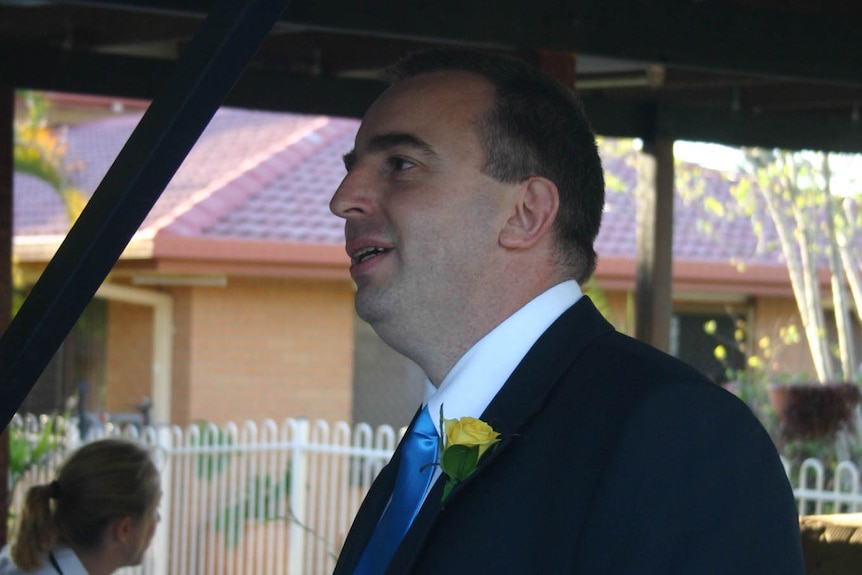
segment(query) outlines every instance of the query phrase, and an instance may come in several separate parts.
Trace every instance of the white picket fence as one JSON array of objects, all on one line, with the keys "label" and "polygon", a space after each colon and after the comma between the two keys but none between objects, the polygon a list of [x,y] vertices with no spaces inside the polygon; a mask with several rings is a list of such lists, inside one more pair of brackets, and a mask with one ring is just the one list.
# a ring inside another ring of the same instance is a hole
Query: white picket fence
[{"label": "white picket fence", "polygon": [[[110,426],[87,437],[87,441],[110,434],[133,437],[152,447],[162,475],[163,494],[159,511],[162,519],[142,566],[121,570],[122,575],[305,575],[331,573],[350,524],[370,484],[394,450],[401,433],[386,425],[373,430],[370,426],[289,419],[279,425],[270,420],[256,423],[180,427],[174,426],[118,429]],[[82,443],[75,426],[67,426],[63,448],[29,471],[17,484],[10,509],[17,514],[28,485],[48,482],[65,454]],[[13,419],[12,426],[25,430],[35,439],[47,420],[29,415]]]},{"label": "white picket fence", "polygon": [[[800,515],[807,515],[829,513],[850,513],[862,511],[862,485],[860,485],[860,470],[852,461],[843,461],[838,463],[833,473],[831,489],[827,489],[825,484],[827,474],[822,462],[817,459],[810,458],[803,461],[799,469],[798,481],[794,488],[794,493]],[[786,459],[782,458],[787,475],[792,478],[790,466]]]},{"label": "white picket fence", "polygon": [[[373,430],[370,426],[289,419],[279,425],[269,419],[261,423],[191,426],[184,429],[174,426],[118,429],[109,427],[87,439],[118,434],[134,437],[152,447],[162,474],[161,524],[141,567],[123,569],[123,575],[307,575],[330,574],[350,524],[373,478],[391,456],[401,433],[386,425]],[[831,490],[825,487],[826,472],[821,462],[811,459],[802,464],[795,492],[801,514],[862,511],[862,490],[858,469],[851,461],[839,464]],[[69,450],[82,443],[73,426],[68,426],[63,447],[29,472],[17,483],[10,511],[17,513],[27,486],[52,480],[55,466]],[[36,436],[46,418],[16,416],[12,426]]]}]

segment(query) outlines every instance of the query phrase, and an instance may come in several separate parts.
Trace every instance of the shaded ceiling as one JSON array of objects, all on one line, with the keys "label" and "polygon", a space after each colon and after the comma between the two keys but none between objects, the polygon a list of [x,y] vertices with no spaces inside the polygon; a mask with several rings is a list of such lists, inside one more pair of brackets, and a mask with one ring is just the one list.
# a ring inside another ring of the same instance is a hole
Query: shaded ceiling
[{"label": "shaded ceiling", "polygon": [[[862,4],[851,0],[739,0],[733,1],[583,0],[579,2],[498,0],[494,3],[465,0],[449,10],[429,0],[297,0],[292,2],[226,101],[244,107],[359,117],[380,89],[379,70],[409,49],[438,44],[460,44],[496,49],[530,59],[565,79],[571,74],[598,132],[605,135],[704,140],[736,145],[758,145],[862,152]],[[53,2],[42,0],[0,0],[0,85],[153,99],[184,49],[215,2],[203,0],[164,0]]]},{"label": "shaded ceiling", "polygon": [[[692,139],[723,143],[862,152],[862,58],[859,47],[862,7],[850,0],[607,0],[461,1],[451,10],[429,0],[295,0],[284,7],[288,0],[92,0],[86,1],[0,0],[0,89],[0,95],[11,101],[10,87],[155,99],[1,339],[0,343],[0,424],[6,424],[103,280],[220,103],[252,108],[359,117],[381,89],[380,69],[410,49],[439,44],[485,47],[520,56],[546,69],[579,91],[598,134],[636,137],[655,142],[667,168],[671,139]],[[653,322],[660,330],[669,322],[670,232],[655,240],[652,287],[639,278],[637,307],[664,320],[644,322],[639,311],[638,329],[649,333]],[[657,227],[670,229],[667,199],[672,207],[672,186],[656,186]],[[11,168],[0,165],[8,180],[0,183],[0,199],[11,202]],[[10,244],[12,231],[0,229]]]}]

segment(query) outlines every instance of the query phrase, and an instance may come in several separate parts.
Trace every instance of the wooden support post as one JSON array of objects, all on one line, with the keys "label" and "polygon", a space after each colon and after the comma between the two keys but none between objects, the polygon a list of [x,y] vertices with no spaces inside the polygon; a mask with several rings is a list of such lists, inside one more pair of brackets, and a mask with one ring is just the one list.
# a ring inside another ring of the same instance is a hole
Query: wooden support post
[{"label": "wooden support post", "polygon": [[[650,136],[645,139],[643,159],[639,168],[637,191],[637,263],[635,329],[636,337],[667,352],[670,346],[670,325],[672,313],[672,250],[673,228],[674,177],[673,142],[671,138]],[[550,74],[571,89],[575,88],[576,80],[575,73],[576,55],[572,53],[542,51],[531,55],[536,66]],[[653,133],[660,133],[661,116],[658,110],[652,110]]]},{"label": "wooden support post", "polygon": [[669,351],[670,325],[672,310],[672,254],[674,191],[673,140],[664,138],[657,138],[644,143],[643,159],[638,168],[636,235],[637,257],[635,336],[665,351]]},{"label": "wooden support post", "polygon": [[562,52],[540,51],[536,56],[536,64],[539,68],[552,76],[569,89],[574,90],[575,84],[575,74],[576,56],[574,53]]},{"label": "wooden support post", "polygon": [[[4,331],[11,321],[12,301],[12,249],[13,227],[13,178],[14,168],[13,147],[14,89],[10,86],[0,85],[0,334]],[[5,545],[8,538],[6,517],[8,517],[9,431],[6,427],[0,434],[0,495],[2,499],[3,519],[0,523],[0,546]]]}]

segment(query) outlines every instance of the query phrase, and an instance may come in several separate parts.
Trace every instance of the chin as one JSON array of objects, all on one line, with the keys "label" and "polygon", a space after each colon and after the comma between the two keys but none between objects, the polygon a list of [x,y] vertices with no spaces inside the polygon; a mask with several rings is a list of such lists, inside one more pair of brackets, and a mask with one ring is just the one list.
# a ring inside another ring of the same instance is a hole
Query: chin
[{"label": "chin", "polygon": [[366,294],[357,293],[355,301],[355,309],[359,317],[368,324],[374,326],[383,322],[386,316],[385,310],[379,301]]},{"label": "chin", "polygon": [[135,567],[139,566],[143,563],[143,559],[144,555],[142,552],[140,555],[133,558],[125,562],[121,567]]},{"label": "chin", "polygon": [[142,564],[147,550],[149,547],[149,543],[135,553],[126,564],[125,566],[131,567],[138,566]]}]

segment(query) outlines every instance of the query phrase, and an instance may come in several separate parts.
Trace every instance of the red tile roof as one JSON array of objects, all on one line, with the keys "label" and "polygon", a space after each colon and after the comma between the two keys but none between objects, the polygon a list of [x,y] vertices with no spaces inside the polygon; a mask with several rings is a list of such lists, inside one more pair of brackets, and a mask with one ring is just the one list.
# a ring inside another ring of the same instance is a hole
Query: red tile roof
[{"label": "red tile roof", "polygon": [[[358,120],[231,109],[224,108],[217,113],[140,228],[174,240],[186,237],[200,247],[210,240],[219,244],[245,242],[255,246],[271,243],[341,246],[343,223],[329,212],[328,201],[344,174],[341,156],[352,148]],[[778,248],[758,246],[749,219],[720,217],[705,208],[703,197],[691,191],[701,189],[724,205],[730,201],[731,180],[716,171],[681,164],[679,172],[690,184],[682,186],[675,199],[674,260],[708,264],[734,262],[783,266]],[[72,184],[92,194],[141,116],[137,113],[71,126],[65,133]],[[635,207],[634,186],[637,180],[634,153],[614,154],[609,146],[602,151],[606,171],[622,183],[621,190],[608,189],[605,215],[596,250],[602,259],[635,259]],[[45,184],[26,175],[16,174],[14,184],[14,230],[17,237],[65,233],[68,226],[59,199]]]}]

